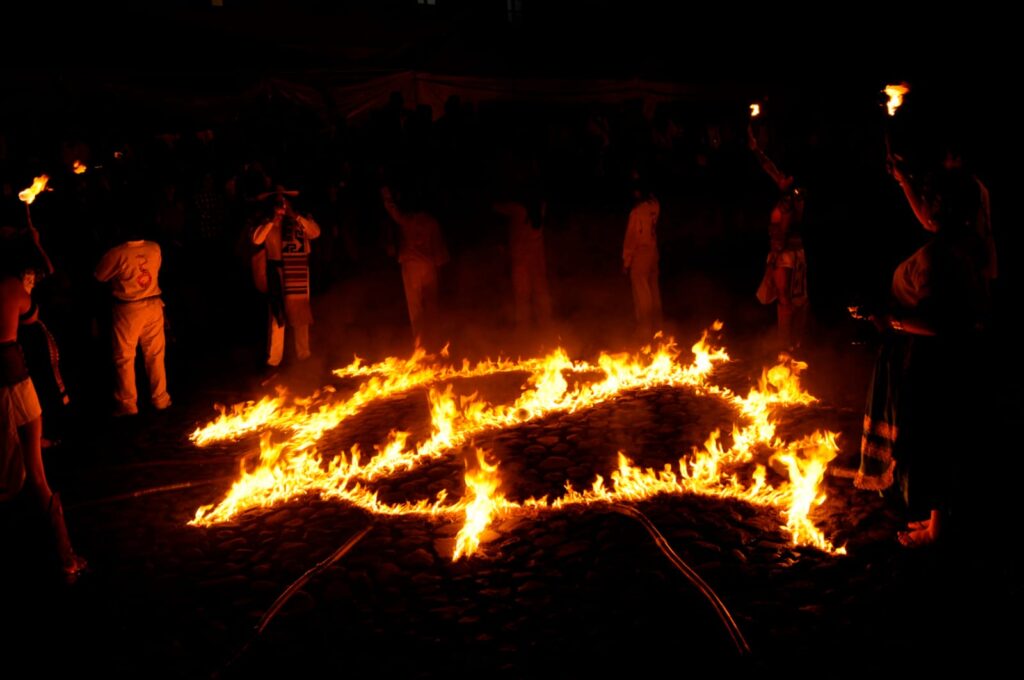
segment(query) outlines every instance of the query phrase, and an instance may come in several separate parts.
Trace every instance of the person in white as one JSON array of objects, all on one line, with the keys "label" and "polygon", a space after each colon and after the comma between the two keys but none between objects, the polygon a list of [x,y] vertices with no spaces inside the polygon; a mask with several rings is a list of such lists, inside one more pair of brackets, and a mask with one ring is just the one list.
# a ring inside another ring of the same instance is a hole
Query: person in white
[{"label": "person in white", "polygon": [[312,217],[295,212],[286,196],[298,194],[280,189],[273,194],[277,201],[272,217],[256,226],[252,233],[252,243],[266,249],[266,276],[270,303],[267,366],[278,367],[283,359],[286,324],[293,329],[296,358],[303,360],[310,357],[309,326],[313,321],[310,303],[309,257],[311,250],[310,240],[319,237],[321,230]]},{"label": "person in white", "polygon": [[508,226],[509,247],[515,307],[515,320],[517,328],[524,329],[534,323],[542,328],[551,322],[552,306],[547,277],[543,225],[544,203],[538,201],[536,213],[531,213],[524,201],[514,200],[494,204],[494,210],[506,218]]},{"label": "person in white", "polygon": [[129,240],[109,250],[101,259],[95,271],[95,277],[102,282],[110,282],[115,304],[113,310],[113,353],[116,372],[115,399],[115,415],[131,415],[137,413],[137,399],[134,363],[137,345],[141,345],[146,370],[150,385],[151,404],[160,411],[171,405],[165,370],[165,344],[163,304],[158,278],[161,262],[161,250],[157,243],[144,240]]},{"label": "person in white", "polygon": [[632,286],[634,308],[638,331],[646,335],[651,335],[660,328],[662,321],[662,309],[659,283],[658,250],[656,229],[660,213],[660,204],[652,193],[634,190],[634,205],[630,213],[623,248],[623,271],[629,274]]},{"label": "person in white", "polygon": [[417,345],[434,341],[437,330],[438,312],[438,289],[437,268],[448,262],[449,255],[437,220],[423,210],[404,211],[396,205],[389,187],[383,187],[381,191],[384,207],[391,218],[399,227],[399,240],[397,254],[401,266],[404,287],[411,327]]}]

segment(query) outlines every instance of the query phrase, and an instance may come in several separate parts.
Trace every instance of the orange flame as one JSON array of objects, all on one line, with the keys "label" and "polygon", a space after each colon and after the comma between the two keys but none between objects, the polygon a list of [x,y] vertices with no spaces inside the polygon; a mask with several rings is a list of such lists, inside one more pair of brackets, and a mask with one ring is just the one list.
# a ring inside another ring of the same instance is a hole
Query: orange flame
[{"label": "orange flame", "polygon": [[[571,360],[561,348],[542,358],[488,361],[458,366],[434,364],[434,358],[418,348],[408,360],[393,358],[365,366],[358,357],[335,375],[366,378],[347,398],[327,389],[300,400],[283,394],[236,406],[191,436],[200,447],[260,432],[260,457],[252,469],[245,469],[220,503],[199,507],[191,524],[205,526],[227,521],[248,509],[269,507],[308,492],[348,502],[373,513],[463,518],[452,560],[475,554],[485,528],[499,516],[554,511],[570,506],[641,500],[664,494],[701,494],[736,499],[779,510],[795,545],[813,545],[828,552],[840,553],[814,524],[809,515],[825,498],[820,486],[828,463],[838,451],[833,432],[818,432],[792,443],[776,437],[775,410],[816,401],[800,386],[799,375],[807,365],[782,355],[779,364],[764,371],[758,386],[743,397],[708,381],[715,367],[730,359],[724,350],[711,346],[706,334],[692,347],[693,361],[683,364],[674,341],[656,336],[657,343],[634,354],[601,354],[596,363]],[[567,482],[562,497],[511,501],[499,492],[498,464],[487,462],[485,451],[477,449],[478,468],[466,473],[464,497],[450,503],[443,491],[434,498],[389,505],[363,485],[453,454],[483,433],[516,426],[558,413],[572,413],[614,400],[625,392],[661,386],[684,388],[717,399],[734,409],[739,419],[726,443],[718,431],[712,432],[703,448],[679,459],[676,470],[668,465],[658,471],[637,468],[621,453],[609,487],[598,474],[590,490],[577,491]],[[431,423],[430,437],[415,444],[408,433],[393,431],[366,460],[357,446],[324,460],[316,448],[322,436],[373,403],[417,389],[427,389]],[[507,405],[488,403],[475,394],[456,396],[451,380],[491,375],[503,372],[528,372],[530,376],[517,400]],[[766,465],[770,463],[788,478],[769,481]],[[598,376],[586,383],[583,374]]]},{"label": "orange flame", "polygon": [[761,106],[757,103],[751,103],[749,109],[750,107],[750,112],[751,118],[755,118],[759,116],[761,112]]},{"label": "orange flame", "polygon": [[73,173],[78,175],[83,174],[87,171],[88,167],[79,160],[75,160],[73,163]]},{"label": "orange flame", "polygon": [[47,184],[49,179],[48,175],[44,174],[34,178],[32,185],[18,194],[20,200],[29,205],[33,203],[39,193],[43,191],[48,191]]},{"label": "orange flame", "polygon": [[910,91],[908,83],[900,83],[898,84],[887,84],[883,91],[889,98],[886,105],[889,116],[894,116],[896,112],[903,102],[903,97]]},{"label": "orange flame", "polygon": [[452,560],[456,561],[463,556],[471,556],[478,550],[482,534],[499,508],[500,503],[504,500],[504,496],[494,496],[501,481],[497,474],[498,465],[487,463],[484,450],[476,449],[478,470],[466,472],[465,479],[467,490],[467,501],[465,505],[465,521],[456,538],[456,545]]}]

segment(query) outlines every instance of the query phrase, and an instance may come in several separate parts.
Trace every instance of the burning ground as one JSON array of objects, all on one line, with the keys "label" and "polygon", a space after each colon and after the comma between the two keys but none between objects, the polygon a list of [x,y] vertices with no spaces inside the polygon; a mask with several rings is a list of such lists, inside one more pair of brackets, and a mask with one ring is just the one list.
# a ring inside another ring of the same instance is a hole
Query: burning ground
[{"label": "burning ground", "polygon": [[[185,440],[182,421],[156,421],[109,444],[143,451],[142,458],[117,465],[103,479],[81,480],[82,498],[70,516],[97,570],[75,595],[98,624],[76,642],[81,662],[119,676],[143,670],[176,677],[358,671],[429,676],[482,672],[510,677],[589,672],[650,673],[667,667],[773,668],[796,657],[822,663],[928,618],[908,584],[927,557],[900,554],[891,539],[900,519],[879,496],[854,491],[847,480],[819,473],[838,450],[840,465],[859,434],[860,409],[814,401],[798,383],[803,366],[787,360],[766,371],[743,360],[729,360],[710,338],[685,351],[663,340],[644,351],[585,362],[554,353],[535,361],[462,365],[447,358],[420,356],[375,364],[355,363],[337,372],[328,391],[240,405],[212,422],[198,409],[187,415],[202,424]],[[752,652],[742,656],[708,600],[674,567],[636,518],[615,512],[624,503],[641,510],[673,549],[721,599]],[[857,667],[883,666],[882,657],[861,656]],[[285,600],[280,597],[305,574],[310,576]]]}]

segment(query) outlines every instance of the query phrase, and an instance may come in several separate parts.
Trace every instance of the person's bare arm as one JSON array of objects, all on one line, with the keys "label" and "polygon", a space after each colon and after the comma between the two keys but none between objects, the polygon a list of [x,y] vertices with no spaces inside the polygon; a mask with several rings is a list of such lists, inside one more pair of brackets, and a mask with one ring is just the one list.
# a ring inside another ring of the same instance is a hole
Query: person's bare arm
[{"label": "person's bare arm", "polygon": [[890,314],[886,314],[879,317],[872,317],[878,327],[882,330],[892,329],[897,332],[923,336],[933,336],[937,335],[937,331],[933,326],[922,319],[913,317],[906,317],[898,318]]},{"label": "person's bare arm", "polygon": [[317,222],[310,216],[296,215],[296,220],[300,226],[305,237],[311,239],[315,239],[319,237],[321,233],[321,229]]},{"label": "person's bare arm", "polygon": [[278,206],[275,210],[273,217],[257,225],[252,234],[252,241],[254,245],[262,245],[266,240],[271,230],[276,226],[278,226],[283,218],[285,211],[284,207]]},{"label": "person's bare arm", "polygon": [[897,156],[891,156],[889,165],[892,174],[901,188],[914,214],[924,229],[930,232],[935,232],[939,229],[930,216],[922,198],[914,188],[910,177],[901,166],[902,159]]},{"label": "person's bare arm", "polygon": [[785,188],[788,178],[775,164],[767,155],[764,151],[759,148],[756,138],[753,133],[752,127],[748,125],[748,146],[754,153],[758,161],[762,168],[771,178],[780,189]]},{"label": "person's bare arm", "polygon": [[39,232],[34,226],[30,226],[29,228],[32,240],[37,250],[43,261],[47,275],[54,273],[55,269],[48,255],[42,246]]}]

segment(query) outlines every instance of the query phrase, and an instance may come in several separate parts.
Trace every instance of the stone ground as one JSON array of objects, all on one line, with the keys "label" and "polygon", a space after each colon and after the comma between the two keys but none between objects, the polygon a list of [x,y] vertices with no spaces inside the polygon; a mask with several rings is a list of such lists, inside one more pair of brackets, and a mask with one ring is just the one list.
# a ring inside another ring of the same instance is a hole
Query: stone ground
[{"label": "stone ground", "polygon": [[[601,507],[498,522],[480,558],[450,562],[456,524],[413,518],[375,518],[345,505],[307,497],[212,528],[186,526],[198,506],[220,499],[253,441],[201,450],[189,444],[186,434],[213,414],[211,404],[253,397],[251,382],[223,380],[216,389],[199,385],[167,413],[144,412],[132,421],[95,419],[47,456],[53,482],[62,490],[72,536],[92,567],[77,585],[60,589],[37,574],[41,557],[29,541],[16,542],[5,562],[34,569],[14,588],[6,638],[12,653],[40,649],[39,665],[99,677],[257,677],[368,672],[382,676],[427,677],[478,674],[503,677],[684,673],[695,668],[829,677],[968,662],[976,668],[999,665],[1020,636],[1021,574],[991,519],[985,531],[959,531],[945,547],[907,552],[893,538],[904,517],[896,500],[856,490],[847,478],[829,475],[828,500],[815,514],[827,536],[850,551],[843,558],[789,545],[776,513],[737,502],[698,497],[659,498],[638,504],[680,555],[719,594],[753,651],[741,658],[707,601],[662,555],[639,523]],[[729,420],[722,405],[684,390],[659,389],[627,396],[585,413],[554,417],[481,438],[477,443],[493,451],[511,498],[558,493],[567,478],[580,488],[613,469],[617,449],[652,467],[673,461]],[[827,397],[818,405],[787,411],[781,428],[786,435],[823,427],[840,431],[843,453],[835,467],[851,464],[858,440],[868,354],[852,350],[829,376],[808,376],[812,391]],[[425,397],[418,393],[372,407],[329,438],[332,446],[378,442],[391,427],[425,428]],[[431,497],[442,488],[461,493],[463,462],[452,458],[388,480],[379,487],[388,501]],[[287,586],[369,524],[372,529],[341,559],[308,580],[258,636],[254,626]],[[721,370],[723,382],[740,387],[758,375],[759,367],[739,362]]]}]

